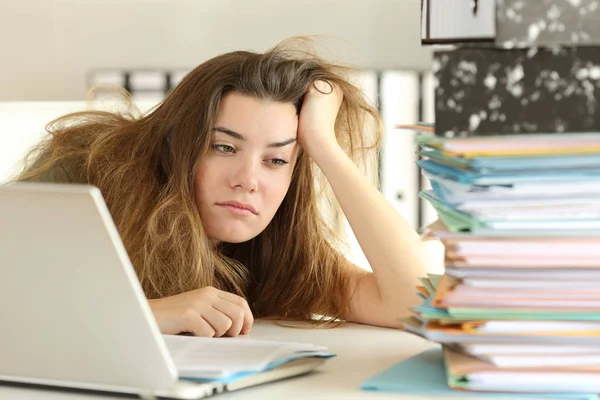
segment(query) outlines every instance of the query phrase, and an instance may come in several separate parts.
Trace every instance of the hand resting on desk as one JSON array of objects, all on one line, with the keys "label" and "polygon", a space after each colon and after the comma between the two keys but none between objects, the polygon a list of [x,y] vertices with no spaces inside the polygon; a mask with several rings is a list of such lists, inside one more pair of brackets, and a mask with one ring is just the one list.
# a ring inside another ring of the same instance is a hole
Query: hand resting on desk
[{"label": "hand resting on desk", "polygon": [[211,337],[234,336],[241,334],[247,334],[250,330],[254,319],[248,304],[245,299],[234,294],[219,290],[213,287],[206,287],[165,298],[148,300],[162,334],[192,333],[197,336]]}]

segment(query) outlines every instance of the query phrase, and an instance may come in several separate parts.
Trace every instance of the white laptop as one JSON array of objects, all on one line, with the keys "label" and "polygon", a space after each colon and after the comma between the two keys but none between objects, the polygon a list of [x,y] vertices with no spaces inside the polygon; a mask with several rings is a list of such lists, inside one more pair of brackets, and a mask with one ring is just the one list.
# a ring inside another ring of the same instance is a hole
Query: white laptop
[{"label": "white laptop", "polygon": [[[34,183],[18,183],[0,186],[0,325],[0,381],[29,385],[47,385],[67,388],[137,394],[145,398],[162,397],[181,399],[195,399],[309,372],[322,364],[327,357],[319,357],[318,349],[313,348],[317,357],[305,357],[251,374],[240,374],[241,378],[202,382],[180,379],[176,360],[182,358],[181,345],[175,354],[167,343],[177,344],[182,336],[172,336],[178,340],[170,341],[161,335],[122,242],[99,190],[93,186]],[[189,338],[203,340],[243,342],[232,339],[211,339]],[[194,364],[184,355],[188,368]]]}]

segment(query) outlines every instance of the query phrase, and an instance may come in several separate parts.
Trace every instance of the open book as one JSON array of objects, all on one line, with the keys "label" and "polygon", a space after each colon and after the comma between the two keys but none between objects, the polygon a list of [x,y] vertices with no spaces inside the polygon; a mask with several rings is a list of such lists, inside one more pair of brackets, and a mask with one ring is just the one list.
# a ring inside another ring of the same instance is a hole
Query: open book
[{"label": "open book", "polygon": [[203,382],[213,382],[230,383],[243,378],[275,369],[292,363],[297,364],[304,362],[312,363],[316,362],[321,363],[326,359],[335,356],[324,347],[302,343],[255,340],[244,337],[234,338],[206,338],[190,336],[162,335],[181,379]]}]

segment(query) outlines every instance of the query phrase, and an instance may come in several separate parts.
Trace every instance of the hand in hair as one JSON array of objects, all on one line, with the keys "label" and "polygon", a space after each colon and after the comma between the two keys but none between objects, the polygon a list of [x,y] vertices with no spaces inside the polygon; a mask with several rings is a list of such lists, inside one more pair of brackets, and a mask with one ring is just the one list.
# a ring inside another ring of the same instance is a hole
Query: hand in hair
[{"label": "hand in hair", "polygon": [[204,288],[160,299],[154,299],[149,301],[152,311],[162,333],[167,334],[192,333],[197,336],[212,337],[235,336],[249,332],[253,322],[253,317],[246,300],[239,296],[211,287]]},{"label": "hand in hair", "polygon": [[343,100],[343,93],[336,84],[320,80],[313,83],[304,98],[299,116],[298,129],[298,142],[312,159],[318,158],[321,154],[326,154],[333,147],[339,146],[337,142],[334,128],[337,115]]}]

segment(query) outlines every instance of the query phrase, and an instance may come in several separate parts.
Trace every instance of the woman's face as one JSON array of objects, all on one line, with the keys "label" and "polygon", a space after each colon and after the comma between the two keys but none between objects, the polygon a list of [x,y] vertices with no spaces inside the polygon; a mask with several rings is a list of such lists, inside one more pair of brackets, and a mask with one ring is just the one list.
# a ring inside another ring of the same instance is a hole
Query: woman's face
[{"label": "woman's face", "polygon": [[260,234],[272,219],[287,193],[290,183],[298,148],[296,141],[298,122],[295,106],[291,103],[283,103],[259,99],[235,92],[231,92],[224,96],[212,132],[210,152],[201,159],[195,179],[196,203],[207,234],[212,242],[238,243],[250,240]]}]

